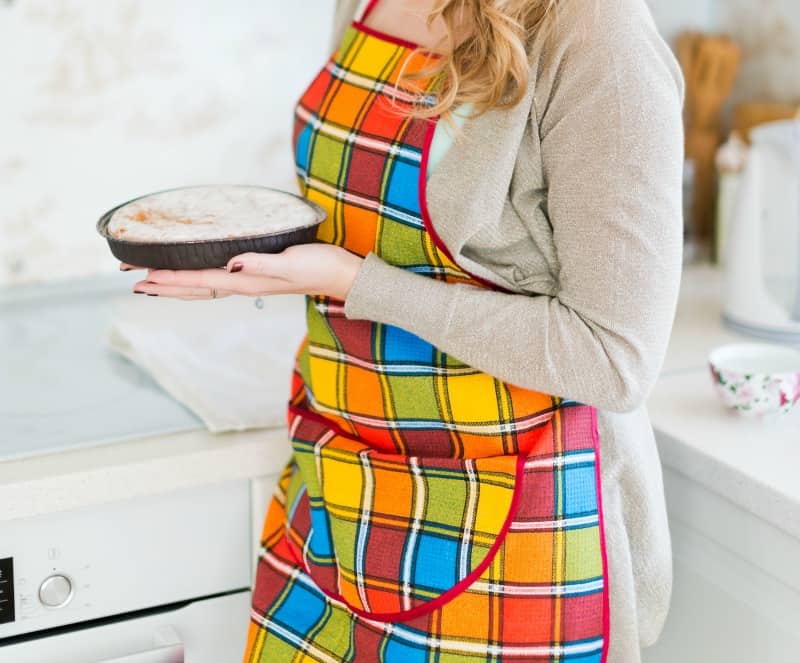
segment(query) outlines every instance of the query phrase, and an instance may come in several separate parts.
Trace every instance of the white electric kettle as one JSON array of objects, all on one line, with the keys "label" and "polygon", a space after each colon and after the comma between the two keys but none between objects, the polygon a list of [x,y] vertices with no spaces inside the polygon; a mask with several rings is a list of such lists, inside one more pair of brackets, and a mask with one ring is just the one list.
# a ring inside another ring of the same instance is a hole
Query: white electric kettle
[{"label": "white electric kettle", "polygon": [[777,342],[800,344],[800,119],[765,124],[751,130],[751,148],[733,209],[724,254],[726,285],[723,319],[731,327],[739,331]]}]

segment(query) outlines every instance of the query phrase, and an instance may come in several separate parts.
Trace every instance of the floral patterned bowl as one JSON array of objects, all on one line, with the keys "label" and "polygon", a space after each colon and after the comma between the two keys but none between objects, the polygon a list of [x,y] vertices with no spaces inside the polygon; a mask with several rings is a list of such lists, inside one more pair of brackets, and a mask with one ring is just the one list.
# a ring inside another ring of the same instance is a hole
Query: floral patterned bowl
[{"label": "floral patterned bowl", "polygon": [[742,415],[759,417],[788,413],[800,400],[800,351],[785,346],[757,343],[744,343],[721,346],[710,353],[709,362],[712,378],[716,391],[727,406],[734,408]]}]

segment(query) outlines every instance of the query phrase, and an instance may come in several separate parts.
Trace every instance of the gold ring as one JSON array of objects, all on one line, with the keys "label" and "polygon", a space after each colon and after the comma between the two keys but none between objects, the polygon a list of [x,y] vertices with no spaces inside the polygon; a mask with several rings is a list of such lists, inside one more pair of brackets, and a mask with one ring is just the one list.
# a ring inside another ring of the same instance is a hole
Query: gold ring
[{"label": "gold ring", "polygon": [[211,291],[211,298],[213,299],[217,298],[217,292],[215,288],[212,288]]}]

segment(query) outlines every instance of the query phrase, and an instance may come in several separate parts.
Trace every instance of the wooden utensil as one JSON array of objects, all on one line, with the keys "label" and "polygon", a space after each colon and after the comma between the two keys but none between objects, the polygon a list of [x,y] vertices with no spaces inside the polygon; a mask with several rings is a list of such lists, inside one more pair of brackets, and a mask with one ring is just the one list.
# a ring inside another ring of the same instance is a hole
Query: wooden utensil
[{"label": "wooden utensil", "polygon": [[719,113],[723,104],[730,94],[738,71],[741,58],[741,52],[738,46],[727,36],[700,37],[689,71],[687,84],[692,90],[693,103],[692,116],[689,120],[691,129],[706,129],[719,128]]},{"label": "wooden utensil", "polygon": [[714,156],[721,141],[720,112],[732,89],[741,60],[741,50],[728,36],[707,36],[694,33],[685,33],[679,40],[679,54],[684,70],[687,91],[686,124],[686,157],[694,161],[696,174],[692,220],[696,236],[704,242],[712,238],[714,224],[714,207],[716,178]]},{"label": "wooden utensil", "polygon": [[734,110],[733,116],[732,129],[736,131],[749,143],[749,133],[752,128],[764,123],[795,118],[800,116],[800,102],[793,103],[748,102],[737,105]]}]

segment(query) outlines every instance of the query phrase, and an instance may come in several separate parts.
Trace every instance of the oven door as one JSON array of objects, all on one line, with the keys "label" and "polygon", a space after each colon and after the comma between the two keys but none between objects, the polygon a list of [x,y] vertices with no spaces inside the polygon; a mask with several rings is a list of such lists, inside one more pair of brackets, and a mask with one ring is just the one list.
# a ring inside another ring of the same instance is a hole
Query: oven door
[{"label": "oven door", "polygon": [[145,611],[117,618],[98,620],[85,624],[39,632],[15,638],[15,643],[0,647],[0,659],[4,663],[237,663],[243,659],[250,609],[250,591],[239,591],[186,603],[166,609]]}]

